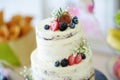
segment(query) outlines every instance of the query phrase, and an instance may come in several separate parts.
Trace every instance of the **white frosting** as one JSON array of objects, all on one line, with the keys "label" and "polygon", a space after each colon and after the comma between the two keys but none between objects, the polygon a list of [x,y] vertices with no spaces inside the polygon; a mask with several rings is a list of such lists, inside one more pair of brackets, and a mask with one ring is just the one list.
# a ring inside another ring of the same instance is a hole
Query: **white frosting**
[{"label": "white frosting", "polygon": [[[32,65],[31,69],[32,67],[32,72],[34,80],[54,80],[52,79],[57,80],[84,80],[82,79],[86,80],[91,77],[91,75],[95,74],[94,73],[94,69],[92,63],[92,53],[89,51],[86,56],[87,58],[85,60],[81,60],[83,61],[79,64],[73,65],[74,66],[60,67],[54,67],[52,63],[51,65],[50,62],[46,62],[46,61],[43,62],[41,57],[38,57],[38,54],[35,52],[37,52],[36,50],[32,53],[31,57],[31,61]],[[93,79],[95,78],[91,79],[91,80],[95,80]]]},{"label": "white frosting", "polygon": [[[52,61],[56,62],[54,61],[61,59],[66,58],[73,53],[73,49],[76,48],[78,47],[74,44],[79,44],[81,40],[80,40],[82,37],[82,33],[80,24],[76,25],[77,26],[73,29],[68,28],[67,30],[62,32],[63,31],[56,31],[54,32],[49,30],[45,30],[44,27],[45,24],[49,24],[49,23],[51,19],[47,19],[43,21],[39,24],[41,25],[36,28],[36,32],[37,36],[36,34],[37,40],[37,49],[39,56],[43,58],[43,60],[48,61],[54,60]],[[44,40],[44,38],[42,37],[50,38],[58,35],[62,37],[65,35],[69,34],[72,33],[76,33],[76,34],[68,38],[56,40]]]},{"label": "white frosting", "polygon": [[82,41],[83,36],[80,23],[79,25],[78,23],[74,29],[70,29],[68,26],[67,30],[63,31],[59,31],[59,30],[54,32],[50,30],[45,30],[44,27],[46,24],[50,24],[50,23],[52,19],[48,18],[50,19],[43,20],[37,28],[36,26],[36,34],[37,46],[36,50],[32,53],[31,58],[31,62],[32,72],[34,80],[68,80],[86,80],[91,77],[92,78],[88,80],[94,80],[94,76],[92,76],[94,73],[94,69],[92,63],[92,54],[90,49],[88,48],[85,53],[86,57],[87,58],[80,63],[72,66],[62,67],[55,67],[54,65],[55,61],[59,60],[60,61],[65,58],[68,58],[73,52],[74,54],[74,48],[78,48],[80,47],[79,45]]},{"label": "white frosting", "polygon": [[[52,37],[56,37],[58,35],[61,37],[65,36],[64,37],[68,34],[72,33],[76,33],[79,32],[82,36],[81,25],[79,24],[78,23],[74,29],[69,28],[69,27],[64,31],[56,30],[58,31],[45,30],[44,27],[47,23],[49,25],[51,23],[52,19],[51,18],[47,18],[49,19],[46,19],[40,22],[41,23],[37,26],[39,27],[36,27],[36,33],[38,38],[39,36],[39,39],[47,38],[51,39]],[[41,43],[42,43],[42,42],[41,41]]]}]

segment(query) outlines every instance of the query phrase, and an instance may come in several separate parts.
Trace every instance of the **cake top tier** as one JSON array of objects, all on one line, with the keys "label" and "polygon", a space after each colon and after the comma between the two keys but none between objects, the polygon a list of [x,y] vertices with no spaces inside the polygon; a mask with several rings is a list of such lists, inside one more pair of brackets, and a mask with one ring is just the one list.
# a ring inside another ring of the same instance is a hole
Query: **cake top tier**
[{"label": "cake top tier", "polygon": [[38,36],[43,39],[46,40],[59,40],[69,38],[73,36],[79,32],[81,32],[80,29],[81,31],[81,26],[77,23],[79,23],[78,20],[77,16],[74,16],[70,15],[68,11],[62,11],[61,7],[59,10],[54,13],[53,17],[47,19],[42,21],[41,22],[39,26],[40,27],[36,27],[38,28],[36,29],[38,33],[36,34],[40,34]]},{"label": "cake top tier", "polygon": [[75,16],[71,16],[68,11],[62,11],[61,7],[59,10],[54,12],[53,15],[53,20],[49,23],[51,24],[48,24],[44,25],[44,29],[46,30],[50,30],[54,32],[55,31],[59,31],[57,30],[61,31],[65,31],[69,26],[72,30],[73,29],[75,28],[75,24],[78,24],[78,18]]}]

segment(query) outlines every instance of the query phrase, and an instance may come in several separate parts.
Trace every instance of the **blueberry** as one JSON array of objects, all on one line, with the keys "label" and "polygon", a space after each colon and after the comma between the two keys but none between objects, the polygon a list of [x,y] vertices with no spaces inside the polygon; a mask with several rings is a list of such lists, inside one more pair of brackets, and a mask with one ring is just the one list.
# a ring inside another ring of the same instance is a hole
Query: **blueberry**
[{"label": "blueberry", "polygon": [[73,23],[78,24],[78,19],[75,18],[75,20],[73,17],[72,21]]},{"label": "blueberry", "polygon": [[86,59],[86,55],[82,53],[82,55],[81,53],[82,59]]},{"label": "blueberry", "polygon": [[73,23],[72,23],[68,26],[72,29],[76,28],[75,27],[75,24]]},{"label": "blueberry", "polygon": [[60,64],[60,62],[58,61],[57,62],[56,60],[55,65],[57,68]]},{"label": "blueberry", "polygon": [[61,66],[64,67],[68,66],[69,62],[68,61],[65,57],[61,62]]},{"label": "blueberry", "polygon": [[51,27],[49,25],[45,25],[44,28],[46,30],[47,30]]},{"label": "blueberry", "polygon": [[73,19],[78,19],[78,17],[76,16],[74,16]]},{"label": "blueberry", "polygon": [[65,31],[67,28],[67,23],[63,22],[65,23],[61,23],[59,28],[61,32],[62,31]]}]

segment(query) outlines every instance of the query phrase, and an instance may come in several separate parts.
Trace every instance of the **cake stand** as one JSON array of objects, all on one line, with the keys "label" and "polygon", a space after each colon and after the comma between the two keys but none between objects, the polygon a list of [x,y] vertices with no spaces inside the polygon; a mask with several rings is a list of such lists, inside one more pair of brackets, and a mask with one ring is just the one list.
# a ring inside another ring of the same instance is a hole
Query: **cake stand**
[{"label": "cake stand", "polygon": [[95,80],[109,80],[107,78],[103,73],[96,69],[95,72]]}]

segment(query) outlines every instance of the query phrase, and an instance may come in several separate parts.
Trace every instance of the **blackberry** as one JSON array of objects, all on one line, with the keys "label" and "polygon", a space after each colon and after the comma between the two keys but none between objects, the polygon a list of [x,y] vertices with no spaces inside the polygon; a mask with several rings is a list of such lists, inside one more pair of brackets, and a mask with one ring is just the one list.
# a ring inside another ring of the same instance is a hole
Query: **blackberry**
[{"label": "blackberry", "polygon": [[82,53],[82,55],[81,53],[82,59],[86,59],[86,55]]},{"label": "blackberry", "polygon": [[69,62],[68,61],[65,57],[61,62],[61,66],[64,67],[68,66]]},{"label": "blackberry", "polygon": [[65,23],[61,23],[59,28],[61,32],[62,31],[65,31],[66,30],[68,26],[67,27],[67,23],[63,22]]}]

